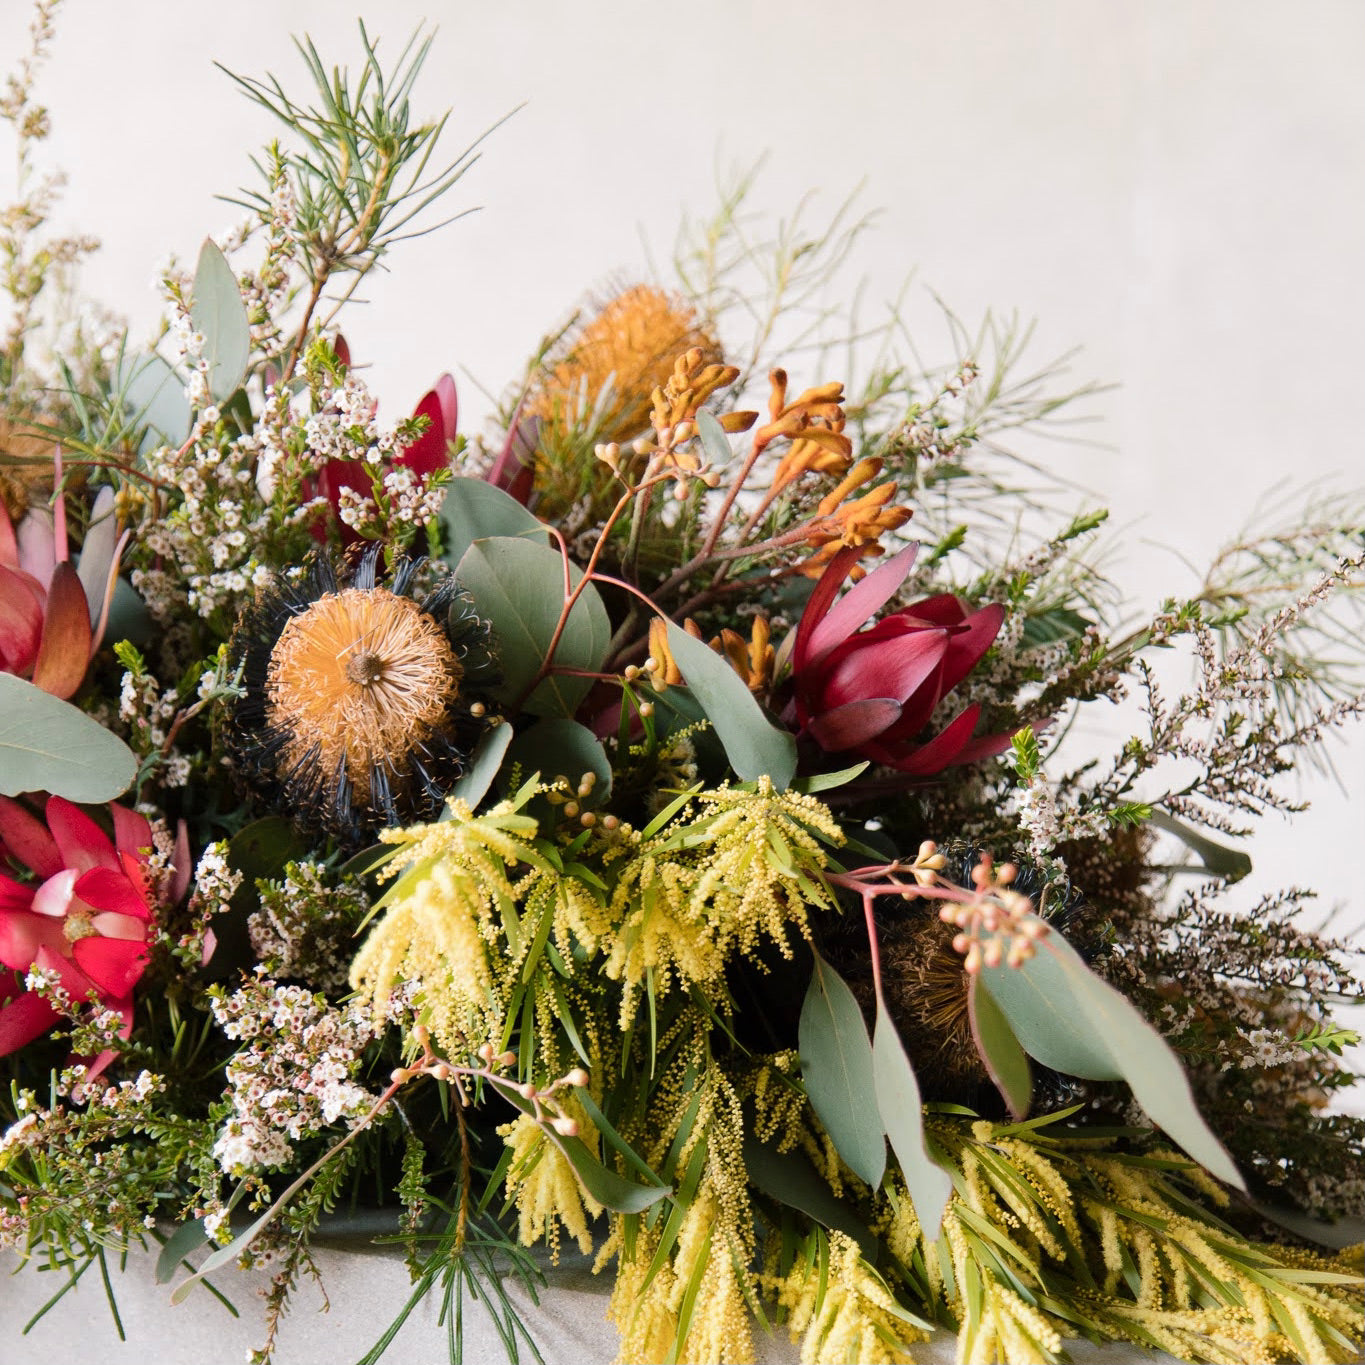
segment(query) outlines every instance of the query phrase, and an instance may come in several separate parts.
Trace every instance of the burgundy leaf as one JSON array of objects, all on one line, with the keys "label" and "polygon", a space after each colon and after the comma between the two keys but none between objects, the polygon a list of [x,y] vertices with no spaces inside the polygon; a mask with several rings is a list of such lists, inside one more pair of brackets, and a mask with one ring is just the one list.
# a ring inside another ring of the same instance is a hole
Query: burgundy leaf
[{"label": "burgundy leaf", "polygon": [[825,752],[837,753],[854,747],[874,738],[898,718],[901,712],[901,704],[891,698],[864,698],[841,706],[816,716],[806,727],[806,731]]},{"label": "burgundy leaf", "polygon": [[934,628],[908,633],[849,651],[823,679],[819,696],[824,705],[833,707],[864,698],[890,697],[905,703],[934,675],[942,659],[947,642],[944,633]]},{"label": "burgundy leaf", "polygon": [[[807,640],[804,661],[807,666],[816,663],[831,649],[856,632],[894,596],[909,573],[918,551],[918,544],[911,544],[883,563],[851,588],[814,625]],[[847,551],[842,551],[832,561],[821,581],[844,560]],[[857,559],[856,554],[844,564],[838,582],[842,580]]]}]

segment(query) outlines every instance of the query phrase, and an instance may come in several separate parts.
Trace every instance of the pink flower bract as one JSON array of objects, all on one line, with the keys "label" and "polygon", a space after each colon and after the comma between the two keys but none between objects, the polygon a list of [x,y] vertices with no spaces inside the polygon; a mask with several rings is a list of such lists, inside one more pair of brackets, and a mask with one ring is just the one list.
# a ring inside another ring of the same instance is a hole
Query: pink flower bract
[{"label": "pink flower bract", "polygon": [[981,707],[969,705],[936,734],[924,735],[940,702],[974,669],[993,643],[1003,621],[1004,609],[994,603],[970,613],[954,595],[929,597],[886,615],[867,628],[863,628],[896,593],[909,571],[918,547],[911,545],[884,563],[836,600],[840,586],[860,556],[857,547],[841,550],[820,578],[798,624],[792,658],[792,697],[787,716],[801,735],[829,753],[849,752],[912,776],[928,777],[950,766],[1001,752],[1010,743],[1007,734],[973,738]]},{"label": "pink flower bract", "polygon": [[[145,868],[152,833],[145,817],[115,803],[110,806],[115,837],[112,841],[89,815],[62,797],[51,796],[45,808],[45,823],[12,798],[0,797],[0,850],[32,871],[36,880],[25,884],[0,873],[0,961],[7,970],[0,973],[0,1056],[17,1050],[47,1030],[60,1016],[45,998],[23,987],[23,975],[34,969],[54,973],[74,1002],[93,1000],[123,1017],[125,1038],[132,1029],[132,992],[147,963],[147,942],[153,919]],[[91,1068],[92,1075],[103,1069],[110,1054],[104,1054]]]}]

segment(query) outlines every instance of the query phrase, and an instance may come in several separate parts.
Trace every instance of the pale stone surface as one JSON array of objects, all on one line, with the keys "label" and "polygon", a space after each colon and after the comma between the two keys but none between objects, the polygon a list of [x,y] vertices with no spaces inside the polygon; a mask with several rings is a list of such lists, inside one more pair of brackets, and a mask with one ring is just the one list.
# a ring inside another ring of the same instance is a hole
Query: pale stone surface
[{"label": "pale stone surface", "polygon": [[[234,1301],[242,1317],[235,1319],[205,1292],[171,1308],[168,1287],[154,1285],[149,1257],[132,1257],[128,1273],[113,1280],[127,1341],[119,1342],[94,1271],[24,1338],[19,1335],[24,1323],[59,1285],[46,1283],[52,1277],[27,1270],[3,1281],[0,1297],[0,1361],[78,1360],[81,1365],[226,1365],[243,1360],[260,1339],[260,1276],[220,1275],[214,1281]],[[318,1258],[331,1310],[321,1313],[321,1295],[313,1285],[303,1286],[280,1335],[275,1365],[352,1365],[373,1345],[410,1293],[403,1262],[388,1253],[321,1251]],[[553,1270],[536,1307],[517,1284],[508,1293],[531,1327],[546,1365],[613,1365],[619,1342],[605,1315],[609,1282],[579,1265]],[[384,1365],[444,1365],[448,1359],[446,1327],[439,1322],[439,1295],[418,1305],[383,1358]],[[499,1365],[506,1357],[502,1343],[483,1305],[466,1303],[464,1314],[464,1360],[467,1365]],[[1075,1365],[1163,1365],[1170,1357],[1148,1355],[1123,1345],[1099,1349],[1077,1340],[1067,1346]],[[783,1335],[766,1337],[759,1333],[759,1365],[798,1365],[800,1350]],[[918,1365],[952,1365],[955,1341],[949,1334],[913,1348]],[[12,1269],[12,1257],[2,1257],[0,1271]],[[523,1347],[522,1361],[533,1359]]]}]

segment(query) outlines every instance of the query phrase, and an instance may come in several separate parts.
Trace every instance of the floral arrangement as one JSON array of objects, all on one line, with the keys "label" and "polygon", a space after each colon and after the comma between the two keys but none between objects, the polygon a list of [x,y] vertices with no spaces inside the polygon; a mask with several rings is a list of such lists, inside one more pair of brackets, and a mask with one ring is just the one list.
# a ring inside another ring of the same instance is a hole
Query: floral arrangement
[{"label": "floral arrangement", "polygon": [[[1365,564],[1361,518],[1338,504],[1230,547],[1194,598],[1166,601],[1140,625],[1095,565],[1102,510],[1055,519],[1056,493],[998,445],[1008,429],[1046,423],[1071,396],[1013,377],[1022,343],[1008,328],[954,333],[961,350],[939,369],[899,360],[890,327],[856,391],[825,348],[796,346],[798,382],[770,356],[776,319],[801,314],[858,228],[780,233],[762,307],[746,308],[745,272],[765,266],[734,199],[680,247],[676,282],[618,287],[538,346],[489,440],[460,432],[455,384],[443,375],[410,417],[386,425],[338,328],[344,302],[472,159],[432,169],[441,122],[417,124],[408,104],[426,44],[349,79],[304,44],[314,103],[271,80],[238,83],[283,122],[235,233],[166,275],[167,326],[152,350],[81,315],[44,340],[42,302],[89,243],[44,236],[57,185],[35,171],[47,119],[32,90],[56,6],[46,0],[0,109],[19,137],[22,199],[0,222],[11,323],[0,357],[0,1067],[0,1245],[73,1281],[131,1244],[159,1244],[158,1274],[176,1290],[230,1295],[232,1262],[271,1266],[261,1362],[321,1228],[385,1208],[420,1295],[490,1297],[512,1355],[534,1332],[501,1294],[499,1275],[540,1276],[528,1248],[579,1249],[612,1281],[622,1360],[747,1361],[760,1323],[802,1339],[804,1360],[901,1361],[934,1326],[956,1331],[961,1361],[1060,1361],[1069,1336],[1163,1350],[1188,1361],[1353,1361],[1362,1346],[1361,1263],[1349,1224],[1365,1193],[1365,1124],[1328,1101],[1352,1082],[1333,1005],[1362,996],[1351,949],[1302,928],[1296,889],[1233,912],[1223,895],[1251,866],[1225,839],[1292,805],[1277,780],[1361,707],[1359,654],[1327,668],[1321,642],[1350,633]],[[1109,761],[1069,757],[1075,720],[1126,697],[1135,732]]]}]

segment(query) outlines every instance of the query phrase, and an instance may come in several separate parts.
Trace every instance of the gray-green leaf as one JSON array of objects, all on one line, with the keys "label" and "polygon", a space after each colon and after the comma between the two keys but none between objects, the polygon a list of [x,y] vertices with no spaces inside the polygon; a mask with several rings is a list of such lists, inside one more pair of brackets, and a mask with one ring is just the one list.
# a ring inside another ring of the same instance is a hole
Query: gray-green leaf
[{"label": "gray-green leaf", "polygon": [[440,512],[443,557],[454,567],[474,541],[491,537],[525,537],[543,545],[548,543],[548,528],[520,503],[501,489],[481,479],[463,476],[452,479]]},{"label": "gray-green leaf", "polygon": [[897,1032],[879,996],[872,1047],[872,1062],[877,1108],[899,1164],[918,1219],[929,1241],[937,1239],[943,1214],[952,1192],[952,1183],[947,1173],[934,1163],[929,1154],[924,1135],[922,1101],[914,1071]]},{"label": "gray-green leaf", "polygon": [[582,775],[590,771],[596,776],[596,782],[589,798],[575,797],[584,807],[598,805],[610,794],[612,775],[611,766],[602,743],[590,729],[575,721],[558,717],[548,717],[536,722],[516,738],[508,753],[508,763],[520,763],[523,773],[539,772],[543,780],[553,781],[563,775],[575,787]]},{"label": "gray-green leaf", "polygon": [[1027,1117],[1032,1095],[1032,1076],[1028,1058],[1003,1013],[979,975],[970,978],[968,990],[968,1016],[973,1039],[991,1080],[1005,1100],[1012,1118],[1017,1122]]},{"label": "gray-green leaf", "polygon": [[874,1189],[879,1186],[885,1169],[886,1153],[883,1126],[878,1110],[872,1048],[860,1009],[852,991],[832,967],[816,953],[812,978],[799,1019],[798,1038],[803,1078],[811,1104],[845,1163]]},{"label": "gray-green leaf", "polygon": [[11,674],[0,672],[0,793],[9,796],[40,790],[83,804],[110,801],[128,789],[137,773],[137,759],[123,741],[74,706]]},{"label": "gray-green leaf", "polygon": [[1040,1062],[1062,1072],[1094,1079],[1124,1079],[1149,1118],[1211,1173],[1239,1188],[1245,1188],[1234,1162],[1197,1111],[1188,1078],[1174,1052],[1128,1000],[1091,971],[1064,937],[1054,930],[1039,942],[1035,956],[1018,967],[983,968],[982,977],[1024,1049]]},{"label": "gray-green leaf", "polygon": [[448,819],[450,815],[449,801],[463,800],[471,810],[476,810],[493,783],[513,738],[513,727],[504,721],[485,732],[476,745],[469,768],[456,782],[447,796],[447,804],[441,818]]},{"label": "gray-green leaf", "polygon": [[[502,703],[515,706],[543,664],[564,604],[564,560],[556,550],[511,536],[476,540],[462,556],[455,575],[473,599],[478,613],[491,623],[497,642],[502,681],[495,694]],[[576,601],[554,655],[554,664],[589,671],[600,669],[611,637],[610,620],[594,586],[590,583]],[[571,716],[591,686],[590,678],[550,673],[521,705],[532,714]],[[576,586],[583,576],[580,570],[570,566],[571,586]]]},{"label": "gray-green leaf", "polygon": [[785,791],[795,775],[797,759],[795,737],[769,721],[750,692],[728,661],[670,621],[668,625],[669,648],[690,689],[705,713],[725,749],[728,760],[740,778],[750,782],[766,775],[778,791]]},{"label": "gray-green leaf", "polygon": [[125,355],[119,366],[117,381],[122,405],[135,426],[147,426],[140,448],[144,453],[162,443],[178,447],[188,435],[193,417],[184,390],[184,380],[160,355],[153,353],[133,360]]},{"label": "gray-green leaf", "polygon": [[221,250],[211,240],[205,239],[199,256],[191,294],[190,315],[195,328],[205,337],[203,355],[208,364],[209,391],[216,402],[223,402],[235,392],[244,378],[250,349],[250,325],[236,277]]},{"label": "gray-green leaf", "polygon": [[1202,870],[1224,878],[1229,882],[1237,882],[1252,871],[1252,860],[1247,853],[1219,843],[1162,810],[1158,809],[1152,812],[1148,822],[1153,826],[1175,836],[1203,860]]}]

